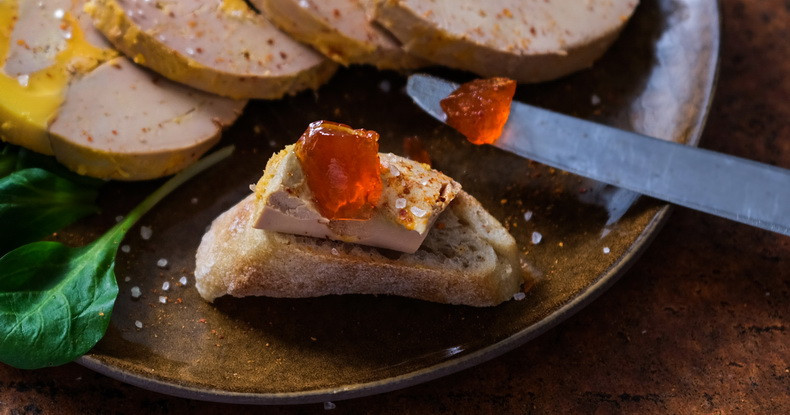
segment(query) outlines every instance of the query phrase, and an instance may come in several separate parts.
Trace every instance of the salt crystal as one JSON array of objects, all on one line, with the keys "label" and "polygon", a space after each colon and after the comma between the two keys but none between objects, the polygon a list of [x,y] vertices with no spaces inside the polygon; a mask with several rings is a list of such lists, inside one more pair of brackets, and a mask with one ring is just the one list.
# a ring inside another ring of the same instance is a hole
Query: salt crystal
[{"label": "salt crystal", "polygon": [[141,236],[143,240],[148,240],[152,237],[153,231],[151,227],[145,226],[141,226],[140,231]]},{"label": "salt crystal", "polygon": [[198,198],[194,197],[193,197],[190,202],[192,203],[190,204],[194,204],[193,205],[198,203]]},{"label": "salt crystal", "polygon": [[72,38],[72,32],[70,31],[66,31],[62,33],[64,34],[63,35],[64,39],[68,40]]},{"label": "salt crystal", "polygon": [[391,83],[387,79],[383,80],[379,83],[379,87],[381,91],[386,93],[390,92],[391,88]]},{"label": "salt crystal", "polygon": [[395,202],[395,208],[397,209],[401,209],[406,207],[407,203],[406,199],[402,198],[398,198]]},{"label": "salt crystal", "polygon": [[122,221],[124,217],[121,215],[119,215],[115,217],[115,221],[116,223]]},{"label": "salt crystal", "polygon": [[135,286],[131,288],[131,297],[135,299],[140,298],[141,294],[142,294],[140,288],[137,286]]},{"label": "salt crystal", "polygon": [[533,216],[533,212],[531,211],[526,211],[523,215],[525,221],[530,221]]},{"label": "salt crystal", "polygon": [[604,247],[602,251],[603,251],[604,254],[609,254],[610,252],[610,248],[608,247]]},{"label": "salt crystal", "polygon": [[130,245],[125,244],[120,247],[122,248],[120,248],[123,253],[129,253],[131,249]]},{"label": "salt crystal", "polygon": [[187,277],[186,276],[182,276],[179,280],[179,283],[182,285],[187,285],[188,281]]},{"label": "salt crystal", "polygon": [[394,164],[389,166],[389,170],[392,175],[392,176],[396,177],[400,176],[400,171]]},{"label": "salt crystal", "polygon": [[324,404],[323,405],[325,410],[332,410],[336,408],[336,404],[335,404],[332,402],[324,402]]},{"label": "salt crystal", "polygon": [[194,49],[192,48],[186,48],[185,51],[188,55],[194,55],[195,53]]},{"label": "salt crystal", "polygon": [[170,289],[170,283],[167,281],[165,281],[162,286],[162,290],[167,291]]},{"label": "salt crystal", "polygon": [[128,276],[124,278],[124,282],[129,282],[131,281],[131,277]]},{"label": "salt crystal", "polygon": [[161,268],[163,268],[167,267],[168,263],[168,260],[164,258],[160,258],[157,262],[157,266]]},{"label": "salt crystal", "polygon": [[29,75],[25,74],[17,77],[17,81],[21,87],[27,87],[29,84]]},{"label": "salt crystal", "polygon": [[165,296],[159,296],[159,299],[158,299],[160,303],[165,304],[167,301],[167,297]]},{"label": "salt crystal", "polygon": [[513,299],[517,301],[520,301],[525,299],[526,298],[526,294],[523,292],[518,292],[513,295]]},{"label": "salt crystal", "polygon": [[143,327],[143,323],[140,321],[138,320],[134,322],[135,327],[139,328],[137,329],[142,329]]},{"label": "salt crystal", "polygon": [[333,247],[331,250],[332,255],[338,256],[339,255],[339,251],[335,248]]},{"label": "salt crystal", "polygon": [[411,213],[420,218],[424,217],[427,213],[427,211],[420,208],[416,206],[412,206],[410,209]]},{"label": "salt crystal", "polygon": [[277,142],[274,140],[270,140],[268,143],[270,147],[277,147]]},{"label": "salt crystal", "polygon": [[596,106],[600,104],[601,103],[601,99],[598,95],[594,94],[591,97],[591,104],[594,106]]},{"label": "salt crystal", "polygon": [[55,10],[53,14],[54,18],[58,19],[62,19],[65,15],[65,11],[62,9],[59,8]]},{"label": "salt crystal", "polygon": [[531,236],[531,242],[536,245],[540,243],[543,237],[541,233],[537,232],[533,232]]}]

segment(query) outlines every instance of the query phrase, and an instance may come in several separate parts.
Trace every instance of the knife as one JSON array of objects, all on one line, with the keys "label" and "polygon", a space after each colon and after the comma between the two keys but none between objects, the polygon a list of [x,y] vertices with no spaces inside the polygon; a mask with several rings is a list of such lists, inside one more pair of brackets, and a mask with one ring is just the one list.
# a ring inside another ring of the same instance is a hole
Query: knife
[{"label": "knife", "polygon": [[[790,236],[790,170],[724,154],[646,136],[587,121],[514,101],[502,135],[493,145],[499,148],[546,165],[672,203]],[[406,89],[408,94],[421,108],[440,121],[445,122],[446,116],[439,103],[460,85],[439,78],[416,73],[409,77]]]}]

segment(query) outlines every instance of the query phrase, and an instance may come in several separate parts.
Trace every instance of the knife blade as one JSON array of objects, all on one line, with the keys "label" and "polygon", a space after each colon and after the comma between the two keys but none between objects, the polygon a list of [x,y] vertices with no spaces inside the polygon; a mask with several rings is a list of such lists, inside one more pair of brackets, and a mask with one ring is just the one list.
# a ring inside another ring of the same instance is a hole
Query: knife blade
[{"label": "knife blade", "polygon": [[[514,101],[502,135],[493,145],[499,148],[553,167],[675,204],[790,236],[790,170],[708,150],[663,140],[599,124]],[[439,78],[422,74],[409,76],[406,91],[418,106],[440,121],[445,122],[446,116],[439,103],[460,85]]]}]

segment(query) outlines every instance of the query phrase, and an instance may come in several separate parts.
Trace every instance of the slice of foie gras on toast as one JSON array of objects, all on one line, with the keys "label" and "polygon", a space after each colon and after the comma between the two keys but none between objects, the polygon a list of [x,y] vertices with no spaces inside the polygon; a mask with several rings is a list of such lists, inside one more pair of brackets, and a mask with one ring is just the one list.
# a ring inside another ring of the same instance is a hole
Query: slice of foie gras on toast
[{"label": "slice of foie gras on toast", "polygon": [[25,1],[8,1],[1,4],[0,56],[6,56],[0,78],[0,139],[41,153],[53,155],[66,166],[82,174],[106,179],[139,180],[165,176],[186,167],[217,141],[222,128],[233,122],[242,111],[245,102],[211,95],[164,80],[133,64],[110,48],[82,11],[83,1],[57,0],[47,2]]},{"label": "slice of foie gras on toast", "polygon": [[139,64],[144,65],[170,79],[209,92],[234,98],[275,99],[307,89],[317,89],[334,74],[337,65],[312,49],[296,41],[278,29],[263,16],[258,14],[242,0],[185,0],[166,2],[142,0],[91,0],[85,9],[93,16],[96,27],[121,51]]},{"label": "slice of foie gras on toast", "polygon": [[333,60],[344,65],[355,64],[370,64],[382,69],[408,69],[426,65],[427,61],[408,54],[394,37],[384,29],[371,21],[365,3],[359,0],[251,0],[254,5],[264,11],[268,18],[279,27],[296,39],[312,46]]},{"label": "slice of foie gras on toast", "polygon": [[488,1],[466,0],[381,0],[376,11],[376,20],[397,37],[408,51],[438,64],[470,71],[485,77],[503,76],[527,83],[551,80],[591,66],[605,51],[619,34],[638,4],[638,0],[496,0]]},{"label": "slice of foie gras on toast", "polygon": [[274,155],[267,164],[263,177],[259,181],[255,188],[258,210],[253,227],[280,232],[334,240],[389,249],[412,254],[418,250],[435,221],[461,190],[461,185],[445,175],[421,163],[388,153],[379,153],[381,168],[382,194],[371,218],[364,220],[330,220],[321,215],[315,203],[299,160],[293,151],[293,145]]}]

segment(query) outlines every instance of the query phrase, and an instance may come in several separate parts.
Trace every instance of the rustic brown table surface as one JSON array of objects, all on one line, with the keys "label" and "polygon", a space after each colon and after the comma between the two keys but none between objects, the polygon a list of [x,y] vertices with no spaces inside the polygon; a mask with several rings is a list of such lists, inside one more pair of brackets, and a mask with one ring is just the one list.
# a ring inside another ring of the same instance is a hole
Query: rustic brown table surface
[{"label": "rustic brown table surface", "polygon": [[[790,414],[790,238],[752,228],[678,207],[646,253],[614,287],[572,318],[528,344],[475,368],[415,387],[371,397],[335,403],[334,413],[571,413]],[[701,146],[790,169],[790,0],[723,0],[723,32],[720,76],[717,91]],[[166,396],[120,383],[74,364],[36,371],[19,370],[0,364],[0,414],[112,414],[261,413],[294,414],[324,412],[322,404],[276,407],[251,407],[198,402]]]}]

